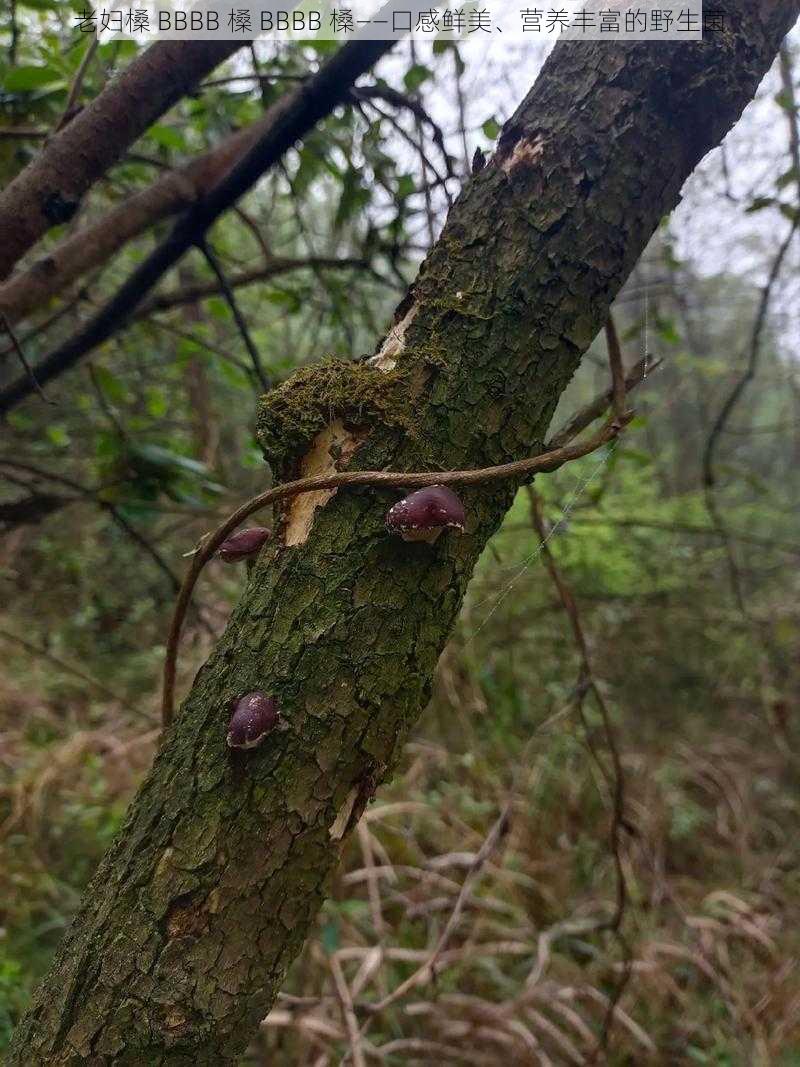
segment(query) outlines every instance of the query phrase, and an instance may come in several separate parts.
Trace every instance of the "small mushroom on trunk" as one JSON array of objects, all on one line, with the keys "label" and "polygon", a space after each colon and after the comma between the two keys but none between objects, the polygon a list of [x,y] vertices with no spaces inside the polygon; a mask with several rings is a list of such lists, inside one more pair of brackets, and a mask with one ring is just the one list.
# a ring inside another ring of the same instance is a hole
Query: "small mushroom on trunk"
[{"label": "small mushroom on trunk", "polygon": [[280,717],[279,703],[274,698],[261,691],[252,691],[232,702],[232,713],[227,732],[227,743],[230,748],[239,749],[251,749],[257,747],[277,725]]},{"label": "small mushroom on trunk", "polygon": [[465,511],[461,500],[452,490],[442,485],[433,485],[414,492],[400,500],[389,509],[386,516],[386,525],[390,532],[398,534],[406,541],[424,541],[430,543],[434,542],[444,530],[449,529],[462,533],[465,525]]},{"label": "small mushroom on trunk", "polygon": [[263,527],[252,527],[237,532],[228,537],[219,547],[216,553],[217,557],[225,562],[233,563],[254,558],[271,536],[271,531]]}]

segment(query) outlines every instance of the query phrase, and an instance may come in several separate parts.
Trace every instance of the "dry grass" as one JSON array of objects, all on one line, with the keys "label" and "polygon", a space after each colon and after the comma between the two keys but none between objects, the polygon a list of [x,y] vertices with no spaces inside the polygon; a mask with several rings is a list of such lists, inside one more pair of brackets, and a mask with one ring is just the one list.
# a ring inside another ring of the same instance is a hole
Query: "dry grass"
[{"label": "dry grass", "polygon": [[[624,748],[629,823],[622,856],[631,897],[624,924],[632,952],[632,977],[615,1009],[608,1050],[598,1048],[603,1020],[623,965],[603,927],[614,907],[614,869],[606,849],[608,812],[577,727],[563,719],[538,732],[516,755],[449,751],[423,739],[409,746],[406,772],[369,809],[348,846],[335,890],[280,1002],[265,1020],[254,1064],[483,1064],[696,1063],[758,1065],[800,1063],[800,887],[798,873],[800,795],[791,787],[792,765],[764,724],[733,740],[727,723],[697,746],[684,736],[647,749]],[[432,719],[465,715],[445,663]],[[485,845],[506,802],[509,781],[514,780],[507,831],[487,857]]]},{"label": "dry grass", "polygon": [[[435,696],[394,783],[382,789],[348,842],[330,899],[246,1061],[254,1066],[282,1064],[314,1067],[443,1064],[711,1064],[720,1067],[800,1066],[800,815],[792,677],[786,676],[779,707],[769,686],[760,694],[752,674],[719,660],[704,705],[686,708],[689,697],[670,687],[670,648],[691,649],[691,629],[673,609],[670,630],[659,630],[660,606],[637,620],[634,654],[599,606],[589,623],[611,702],[628,787],[621,857],[629,892],[623,930],[631,951],[631,978],[615,1007],[607,1050],[600,1047],[603,1024],[625,968],[618,943],[606,928],[615,906],[615,869],[608,848],[610,799],[567,698],[575,657],[556,612],[535,602],[526,611],[536,619],[536,664],[526,652],[526,621],[518,596],[509,600],[480,645],[466,622],[441,662]],[[47,665],[34,683],[2,688],[0,703],[0,999],[7,998],[6,1029],[22,1007],[31,981],[43,969],[85,882],[117,827],[128,799],[152,757],[155,732],[126,708],[97,703],[75,682],[47,689]],[[664,675],[659,694],[640,683]],[[588,721],[602,747],[602,723]]]}]

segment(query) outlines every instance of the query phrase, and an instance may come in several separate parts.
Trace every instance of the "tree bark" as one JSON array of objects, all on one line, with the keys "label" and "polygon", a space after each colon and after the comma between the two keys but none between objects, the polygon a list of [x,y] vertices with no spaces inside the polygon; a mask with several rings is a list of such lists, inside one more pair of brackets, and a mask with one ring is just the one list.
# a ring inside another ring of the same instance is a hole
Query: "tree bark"
[{"label": "tree bark", "polygon": [[208,40],[196,42],[166,41],[155,43],[138,57],[63,129],[52,137],[39,154],[0,194],[0,279],[5,277],[24,253],[51,227],[70,218],[83,195],[154,121],[184,96],[189,89],[241,46],[242,41]]},{"label": "tree bark", "polygon": [[[320,906],[342,843],[377,784],[389,774],[429,693],[432,674],[480,552],[505,515],[516,485],[465,490],[468,524],[463,537],[443,536],[435,545],[407,544],[387,536],[382,518],[393,497],[368,489],[299,497],[285,509],[274,547],[263,555],[218,647],[202,670],[131,808],[126,824],[86,893],[84,905],[16,1034],[10,1064],[234,1064],[270,1005]],[[561,44],[550,57],[536,85],[504,128],[496,155],[466,186],[376,357],[367,364],[326,363],[299,373],[263,400],[260,441],[279,478],[349,467],[406,469],[480,466],[518,458],[539,448],[559,395],[606,316],[610,303],[691,170],[740,116],[800,7],[800,0],[763,3],[733,0],[725,7],[729,29],[698,44]],[[251,753],[232,754],[225,746],[228,701],[254,688],[277,696],[286,726]]]}]

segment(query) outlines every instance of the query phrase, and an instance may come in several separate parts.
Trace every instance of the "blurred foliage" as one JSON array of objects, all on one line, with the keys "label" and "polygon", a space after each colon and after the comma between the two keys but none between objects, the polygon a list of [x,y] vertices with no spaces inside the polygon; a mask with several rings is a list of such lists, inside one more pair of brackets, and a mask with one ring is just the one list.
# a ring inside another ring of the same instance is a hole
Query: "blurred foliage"
[{"label": "blurred foliage", "polygon": [[[701,459],[711,425],[743,366],[775,227],[798,202],[785,142],[786,102],[770,84],[766,104],[777,157],[758,187],[734,196],[726,168],[710,162],[687,194],[688,210],[713,187],[715,211],[733,210],[748,226],[736,255],[710,270],[686,249],[694,231],[680,216],[658,234],[619,299],[615,313],[629,364],[647,351],[663,361],[632,398],[638,417],[619,446],[537,481],[551,529],[547,542],[578,603],[597,678],[610,704],[629,789],[622,861],[631,893],[624,926],[634,965],[612,1033],[612,1063],[800,1064],[800,895],[797,834],[800,667],[800,393],[792,306],[799,267],[793,257],[772,302],[756,375],[721,437],[716,488],[728,536],[713,527],[702,486]],[[600,927],[615,898],[607,790],[586,745],[606,751],[602,723],[589,705],[585,725],[572,713],[578,665],[570,628],[544,570],[524,493],[481,560],[455,634],[440,663],[434,699],[407,751],[402,773],[380,793],[348,847],[334,891],[285,991],[311,1001],[279,1001],[251,1054],[251,1063],[339,1063],[349,1045],[330,969],[335,958],[359,1003],[383,998],[430,956],[490,827],[511,794],[511,830],[478,873],[436,978],[370,1018],[364,1037],[390,1064],[531,1062],[584,1063],[600,1033],[606,1004],[622,972],[619,946]],[[251,433],[260,386],[222,294],[136,321],[83,366],[49,386],[54,407],[32,398],[2,428],[0,506],[20,501],[50,507],[25,523],[0,520],[0,643],[5,668],[0,686],[0,1043],[4,1044],[153,754],[158,684],[173,577],[200,536],[268,480]],[[410,113],[384,102],[341,107],[213,230],[214,247],[229,274],[258,269],[274,257],[348,261],[340,268],[310,264],[237,289],[237,297],[272,381],[327,353],[356,358],[371,349],[427,244],[476,146],[495,139],[505,116],[486,90],[486,70],[439,45],[382,65],[374,85],[413,95],[443,125],[448,161]],[[317,68],[325,48],[260,46],[216,72],[210,83],[161,119],[87,199],[72,227],[148,185],[164,166],[177,166],[258,117],[294,80]],[[16,3],[17,41],[0,38],[0,125],[50,128],[58,121],[88,42],[75,32],[68,4],[30,0]],[[164,231],[166,222],[19,329],[33,362],[101,304]],[[239,571],[211,566],[203,580],[180,666],[185,687],[222,629],[241,586]],[[563,398],[555,422],[607,386],[605,352],[598,342]],[[87,68],[81,99],[89,100],[137,51],[127,45],[103,45]],[[37,141],[0,137],[0,181],[7,181],[35,153]],[[165,280],[162,294],[214,280],[198,253]],[[19,373],[12,353],[0,351],[0,382]],[[745,590],[744,613],[731,593],[731,558]],[[748,150],[763,139],[761,120],[743,124]],[[466,128],[455,106],[472,84]]]}]

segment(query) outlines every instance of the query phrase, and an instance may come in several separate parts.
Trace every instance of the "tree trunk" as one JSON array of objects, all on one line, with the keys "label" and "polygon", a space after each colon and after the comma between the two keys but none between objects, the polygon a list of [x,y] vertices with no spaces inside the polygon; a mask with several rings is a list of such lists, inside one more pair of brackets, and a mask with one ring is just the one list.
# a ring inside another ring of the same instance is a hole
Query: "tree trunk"
[{"label": "tree trunk", "polygon": [[[317,913],[342,843],[375,787],[391,770],[429,694],[432,675],[480,552],[503,518],[516,485],[466,491],[467,532],[428,544],[408,544],[387,536],[382,519],[394,496],[368,489],[298,497],[286,508],[276,545],[263,555],[219,645],[202,670],[131,808],[126,824],[87,891],[84,904],[16,1034],[10,1064],[234,1064],[271,1004]],[[264,399],[260,422],[261,443],[279,478],[345,467],[402,469],[482,466],[525,456],[540,446],[557,399],[606,316],[610,303],[695,164],[728,130],[752,96],[800,6],[800,0],[767,3],[733,0],[726,6],[727,31],[698,44],[562,44],[552,54],[532,91],[505,127],[494,159],[467,184],[375,359],[365,364],[326,363],[300,372]],[[228,701],[255,688],[278,697],[286,726],[253,752],[232,754],[225,745]]]}]

